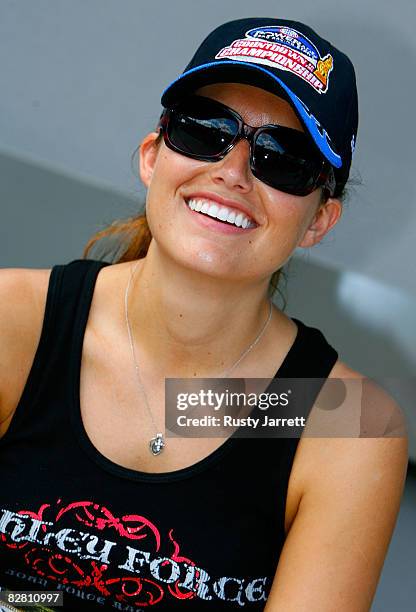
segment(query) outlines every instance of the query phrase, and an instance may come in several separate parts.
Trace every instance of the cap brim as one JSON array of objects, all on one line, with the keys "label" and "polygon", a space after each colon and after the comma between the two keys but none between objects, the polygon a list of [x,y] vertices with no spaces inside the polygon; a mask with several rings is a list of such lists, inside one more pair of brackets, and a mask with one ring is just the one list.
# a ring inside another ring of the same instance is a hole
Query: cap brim
[{"label": "cap brim", "polygon": [[325,158],[336,168],[341,168],[342,160],[331,143],[328,133],[298,96],[287,86],[285,82],[266,68],[254,63],[230,60],[224,60],[209,63],[190,69],[181,75],[166,88],[162,95],[161,102],[164,107],[169,107],[184,95],[205,85],[221,82],[236,82],[256,86],[266,90],[287,100],[291,105],[304,126]]}]

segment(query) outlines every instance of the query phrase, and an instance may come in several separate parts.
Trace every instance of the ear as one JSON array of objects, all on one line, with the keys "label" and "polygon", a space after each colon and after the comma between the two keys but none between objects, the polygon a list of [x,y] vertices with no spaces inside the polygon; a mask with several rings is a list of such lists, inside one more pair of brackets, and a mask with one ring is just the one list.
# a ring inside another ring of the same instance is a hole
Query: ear
[{"label": "ear", "polygon": [[306,231],[301,241],[297,246],[305,248],[313,246],[321,241],[322,239],[338,221],[342,213],[342,204],[340,200],[336,198],[329,198],[326,202],[320,205]]},{"label": "ear", "polygon": [[141,142],[139,149],[139,171],[141,179],[146,188],[149,187],[159,148],[158,142],[156,142],[160,132],[151,132]]}]

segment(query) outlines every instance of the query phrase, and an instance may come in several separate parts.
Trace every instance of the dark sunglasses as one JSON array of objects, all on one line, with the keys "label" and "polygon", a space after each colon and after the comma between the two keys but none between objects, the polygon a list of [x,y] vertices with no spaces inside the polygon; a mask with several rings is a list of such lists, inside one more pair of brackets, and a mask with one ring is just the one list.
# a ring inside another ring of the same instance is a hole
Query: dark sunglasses
[{"label": "dark sunglasses", "polygon": [[222,160],[241,138],[246,138],[250,144],[250,168],[255,177],[269,186],[289,194],[300,196],[306,196],[319,187],[324,187],[332,197],[335,189],[335,179],[332,166],[322,156],[311,138],[305,133],[295,129],[273,124],[256,127],[249,126],[236,111],[215,100],[201,96],[192,95],[163,111],[158,127],[162,130],[165,144],[172,150],[194,159],[212,162]]}]

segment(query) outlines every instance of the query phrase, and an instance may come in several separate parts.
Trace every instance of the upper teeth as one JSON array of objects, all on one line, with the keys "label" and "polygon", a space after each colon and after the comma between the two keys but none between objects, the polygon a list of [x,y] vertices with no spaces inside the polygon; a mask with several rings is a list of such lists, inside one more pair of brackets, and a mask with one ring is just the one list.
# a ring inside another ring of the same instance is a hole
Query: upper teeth
[{"label": "upper teeth", "polygon": [[201,199],[191,199],[187,201],[187,205],[193,210],[197,212],[201,212],[210,216],[237,226],[244,228],[256,227],[256,225],[249,217],[237,210],[230,208],[231,207],[220,206],[207,200]]}]

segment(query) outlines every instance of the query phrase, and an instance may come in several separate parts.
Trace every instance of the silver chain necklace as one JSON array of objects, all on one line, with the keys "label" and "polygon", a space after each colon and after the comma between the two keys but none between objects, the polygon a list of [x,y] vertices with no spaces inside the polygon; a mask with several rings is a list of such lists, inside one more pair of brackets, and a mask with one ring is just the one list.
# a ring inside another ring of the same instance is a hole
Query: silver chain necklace
[{"label": "silver chain necklace", "polygon": [[[152,422],[154,429],[157,433],[149,442],[149,448],[151,453],[155,456],[159,455],[163,450],[166,444],[163,434],[159,432],[147,399],[146,393],[140,378],[139,367],[136,358],[133,335],[128,314],[128,300],[131,283],[137,266],[140,260],[132,267],[130,267],[130,277],[126,288],[124,297],[125,309],[125,316],[130,346],[136,374],[137,382],[145,400],[146,407]],[[250,345],[242,354],[239,358],[220,378],[226,378],[237,366],[259,341],[264,333],[271,319],[272,313],[272,301],[269,299],[270,307],[268,318],[261,330],[254,341]]]}]

